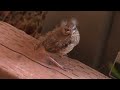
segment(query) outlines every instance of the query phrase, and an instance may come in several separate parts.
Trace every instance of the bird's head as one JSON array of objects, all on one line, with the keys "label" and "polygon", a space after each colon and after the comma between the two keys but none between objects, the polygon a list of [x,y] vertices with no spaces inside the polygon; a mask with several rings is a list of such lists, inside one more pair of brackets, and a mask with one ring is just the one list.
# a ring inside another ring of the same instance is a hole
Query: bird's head
[{"label": "bird's head", "polygon": [[62,33],[65,35],[70,35],[74,33],[77,29],[77,25],[78,23],[76,19],[74,18],[68,18],[70,19],[66,19],[62,21],[60,26],[62,29]]}]

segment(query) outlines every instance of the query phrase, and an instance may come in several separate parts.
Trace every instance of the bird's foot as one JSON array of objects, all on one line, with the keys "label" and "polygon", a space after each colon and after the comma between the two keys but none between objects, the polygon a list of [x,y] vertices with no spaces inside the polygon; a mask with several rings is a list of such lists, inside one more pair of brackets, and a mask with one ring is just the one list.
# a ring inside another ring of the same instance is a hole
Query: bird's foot
[{"label": "bird's foot", "polygon": [[71,70],[68,68],[63,66],[56,61],[51,57],[49,57],[50,59],[50,61],[63,70],[66,71]]},{"label": "bird's foot", "polygon": [[65,56],[69,56],[67,54],[63,55],[62,54],[58,54],[59,57],[62,58]]},{"label": "bird's foot", "polygon": [[73,71],[73,69],[67,67],[63,67],[64,71]]}]

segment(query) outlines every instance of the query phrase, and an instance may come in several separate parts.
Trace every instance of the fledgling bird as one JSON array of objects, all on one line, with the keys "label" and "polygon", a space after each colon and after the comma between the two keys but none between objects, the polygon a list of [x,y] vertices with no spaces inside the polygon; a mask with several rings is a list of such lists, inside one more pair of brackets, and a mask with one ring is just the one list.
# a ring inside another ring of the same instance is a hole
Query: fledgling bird
[{"label": "fledgling bird", "polygon": [[[77,21],[75,18],[69,18],[67,19],[62,21],[59,26],[58,26],[54,29],[53,30],[48,32],[45,36],[41,37],[41,42],[40,42],[41,44],[47,52],[54,53],[62,57],[62,56],[66,55],[72,50],[73,50],[74,47],[79,44],[80,39],[80,35],[78,30],[77,27],[78,22]],[[61,66],[61,67],[63,66],[59,65],[57,66]],[[56,63],[58,64],[57,61]]]}]

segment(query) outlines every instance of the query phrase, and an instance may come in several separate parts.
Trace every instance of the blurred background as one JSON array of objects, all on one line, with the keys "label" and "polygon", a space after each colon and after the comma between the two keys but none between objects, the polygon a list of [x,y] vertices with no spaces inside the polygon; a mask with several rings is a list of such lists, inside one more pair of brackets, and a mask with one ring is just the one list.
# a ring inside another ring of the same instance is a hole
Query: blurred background
[{"label": "blurred background", "polygon": [[108,76],[109,72],[111,67],[110,66],[114,61],[120,48],[120,39],[119,41],[120,35],[120,12],[118,11],[0,11],[0,20],[4,21],[24,31],[28,34],[36,38],[36,40],[39,36],[40,35],[45,33],[51,30],[63,19],[69,17],[73,17],[77,18],[78,22],[79,22],[78,26],[78,30],[79,30],[81,39],[79,45],[74,48],[74,50],[69,53],[69,57],[76,59],[93,68],[103,73]]}]

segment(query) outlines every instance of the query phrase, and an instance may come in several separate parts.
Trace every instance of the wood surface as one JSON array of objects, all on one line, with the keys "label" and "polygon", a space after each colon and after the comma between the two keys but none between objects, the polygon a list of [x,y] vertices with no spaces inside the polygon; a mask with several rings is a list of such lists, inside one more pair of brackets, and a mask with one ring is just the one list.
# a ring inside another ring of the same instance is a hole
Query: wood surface
[{"label": "wood surface", "polygon": [[65,56],[61,58],[59,56],[52,54],[50,54],[56,61],[68,69],[65,71],[61,69],[52,63],[50,63],[50,61],[47,56],[46,56],[42,50],[43,49],[34,50],[34,47],[37,41],[38,40],[28,35],[23,31],[20,30],[16,28],[11,25],[1,21],[0,24],[0,78],[15,79],[13,78],[22,79],[108,79],[110,78],[106,76],[99,72],[84,64],[79,61]]}]

